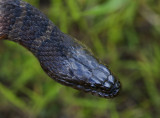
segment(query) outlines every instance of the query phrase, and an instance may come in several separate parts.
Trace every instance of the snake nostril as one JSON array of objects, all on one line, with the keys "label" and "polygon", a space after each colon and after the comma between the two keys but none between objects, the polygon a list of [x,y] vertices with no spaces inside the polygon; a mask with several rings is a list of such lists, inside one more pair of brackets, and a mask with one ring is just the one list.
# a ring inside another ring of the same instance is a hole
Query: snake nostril
[{"label": "snake nostril", "polygon": [[120,88],[120,83],[117,79],[116,85],[115,83],[115,88]]}]

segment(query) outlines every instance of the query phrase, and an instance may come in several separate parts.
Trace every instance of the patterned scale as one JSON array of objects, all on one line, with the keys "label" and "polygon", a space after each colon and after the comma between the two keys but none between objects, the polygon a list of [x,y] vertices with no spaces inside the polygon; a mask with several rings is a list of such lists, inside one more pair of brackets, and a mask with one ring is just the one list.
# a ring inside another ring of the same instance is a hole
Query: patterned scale
[{"label": "patterned scale", "polygon": [[86,47],[79,42],[74,38],[68,35],[63,33],[44,15],[40,11],[29,4],[23,1],[19,0],[0,0],[0,39],[10,40],[18,43],[22,45],[34,54],[39,61],[44,71],[52,78],[58,82],[65,85],[70,86],[76,89],[91,93],[98,96],[108,98],[112,98],[118,94],[120,90],[120,82],[116,79],[114,77],[109,70],[94,57],[92,53],[88,51]]}]

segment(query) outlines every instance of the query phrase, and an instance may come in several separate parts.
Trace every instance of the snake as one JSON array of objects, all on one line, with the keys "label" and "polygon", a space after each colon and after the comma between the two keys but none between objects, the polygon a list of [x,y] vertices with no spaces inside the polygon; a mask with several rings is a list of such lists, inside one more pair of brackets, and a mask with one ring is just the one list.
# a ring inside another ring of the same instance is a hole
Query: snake
[{"label": "snake", "polygon": [[39,10],[33,6],[26,2],[21,0],[0,0],[0,40],[7,40],[15,42],[21,45],[29,50],[38,60],[42,68],[47,74],[49,77],[62,84],[84,92],[101,97],[106,98],[112,98],[118,95],[121,88],[121,84],[119,80],[113,76],[112,72],[102,63],[99,61],[87,47],[75,38],[71,36],[60,31],[60,29]]}]

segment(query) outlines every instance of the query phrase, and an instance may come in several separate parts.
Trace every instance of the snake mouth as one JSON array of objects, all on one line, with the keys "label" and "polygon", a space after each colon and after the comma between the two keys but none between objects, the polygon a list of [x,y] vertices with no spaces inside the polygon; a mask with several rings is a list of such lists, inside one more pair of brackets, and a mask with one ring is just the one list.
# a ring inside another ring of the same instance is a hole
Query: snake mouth
[{"label": "snake mouth", "polygon": [[112,86],[111,88],[105,88],[105,89],[101,87],[97,89],[95,90],[97,91],[93,90],[92,89],[91,94],[101,97],[108,98],[112,98],[118,95],[120,91],[121,87],[120,86],[120,82],[117,80]]},{"label": "snake mouth", "polygon": [[103,86],[97,87],[96,88],[91,90],[90,93],[93,95],[106,98],[112,98],[118,95],[120,91],[121,86],[120,88],[120,82],[117,80],[113,85],[112,84],[110,88],[104,88]]},{"label": "snake mouth", "polygon": [[119,94],[121,87],[120,83],[117,79],[114,84],[112,84],[110,88],[105,88],[107,87],[103,88],[105,87],[101,85],[94,85],[92,86],[86,83],[80,84],[75,83],[71,82],[66,82],[65,80],[65,83],[61,81],[61,83],[67,85],[67,86],[71,86],[76,89],[81,90],[85,92],[90,93],[93,95],[105,98],[113,98]]}]

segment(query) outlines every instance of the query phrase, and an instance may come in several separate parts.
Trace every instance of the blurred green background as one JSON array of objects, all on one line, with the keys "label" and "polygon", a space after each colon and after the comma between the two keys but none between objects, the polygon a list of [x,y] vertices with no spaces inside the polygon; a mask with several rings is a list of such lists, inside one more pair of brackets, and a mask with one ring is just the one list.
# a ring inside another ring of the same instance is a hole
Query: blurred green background
[{"label": "blurred green background", "polygon": [[119,95],[113,99],[107,99],[101,98],[75,90],[71,88],[60,85],[48,77],[41,68],[38,61],[31,53],[21,46],[15,43],[8,41],[1,41],[0,44],[0,118],[159,118],[160,116],[160,67],[160,0],[28,0],[26,1],[38,8],[50,18],[62,31],[75,37],[89,47],[98,58],[108,65],[114,74],[122,83],[122,89]]}]

